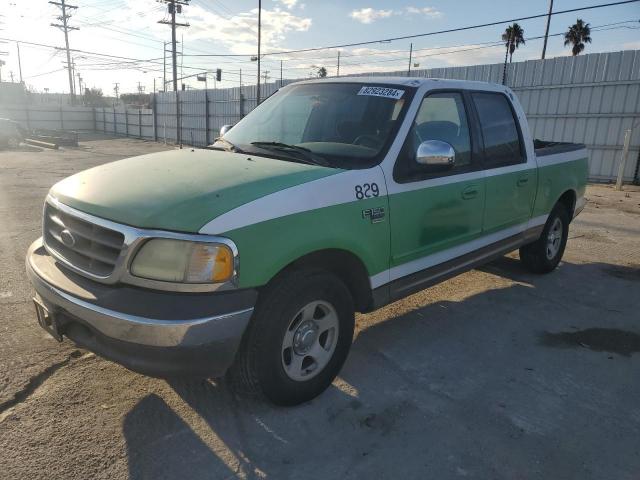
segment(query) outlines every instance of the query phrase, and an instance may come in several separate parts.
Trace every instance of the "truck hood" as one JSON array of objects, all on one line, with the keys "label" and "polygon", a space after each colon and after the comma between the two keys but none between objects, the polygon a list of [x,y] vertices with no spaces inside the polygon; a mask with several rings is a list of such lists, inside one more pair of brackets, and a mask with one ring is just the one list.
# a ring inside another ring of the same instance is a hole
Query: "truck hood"
[{"label": "truck hood", "polygon": [[136,227],[188,232],[198,232],[200,228],[214,218],[239,206],[274,192],[340,172],[340,170],[224,151],[184,149],[158,153],[125,159],[93,168],[71,176],[54,185],[50,193],[62,203],[86,213]]}]

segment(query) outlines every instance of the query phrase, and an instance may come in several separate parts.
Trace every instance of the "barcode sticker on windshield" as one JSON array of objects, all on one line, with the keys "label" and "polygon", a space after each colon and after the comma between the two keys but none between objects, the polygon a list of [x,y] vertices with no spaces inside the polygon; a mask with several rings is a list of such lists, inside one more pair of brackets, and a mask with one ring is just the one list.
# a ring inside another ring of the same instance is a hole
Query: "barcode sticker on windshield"
[{"label": "barcode sticker on windshield", "polygon": [[363,86],[357,95],[383,97],[388,98],[399,99],[404,95],[404,90],[384,87]]}]

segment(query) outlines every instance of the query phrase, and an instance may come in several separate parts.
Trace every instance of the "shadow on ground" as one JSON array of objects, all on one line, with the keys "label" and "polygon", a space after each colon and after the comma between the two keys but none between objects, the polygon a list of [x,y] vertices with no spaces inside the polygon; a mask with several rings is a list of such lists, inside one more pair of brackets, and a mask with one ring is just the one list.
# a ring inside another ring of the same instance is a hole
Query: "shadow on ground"
[{"label": "shadow on ground", "polygon": [[427,475],[442,479],[468,476],[478,478],[631,478],[640,470],[637,443],[640,419],[638,374],[640,369],[637,341],[637,303],[629,294],[636,286],[637,268],[616,266],[616,275],[611,275],[611,265],[563,263],[556,272],[542,277],[526,273],[515,259],[504,257],[481,270],[517,282],[508,288],[489,289],[460,301],[438,301],[364,329],[357,338],[339,379],[322,396],[298,408],[278,408],[257,400],[235,397],[224,384],[211,381],[170,382],[171,388],[194,415],[188,419],[179,417],[162,398],[149,394],[125,416],[123,426],[131,478],[226,478],[237,475],[249,478],[420,478]]}]

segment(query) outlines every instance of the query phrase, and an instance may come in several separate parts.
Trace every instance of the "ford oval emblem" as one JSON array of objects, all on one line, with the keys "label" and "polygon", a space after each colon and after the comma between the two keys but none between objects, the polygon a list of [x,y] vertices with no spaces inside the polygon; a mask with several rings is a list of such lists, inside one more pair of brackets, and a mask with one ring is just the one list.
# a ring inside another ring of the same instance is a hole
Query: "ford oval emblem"
[{"label": "ford oval emblem", "polygon": [[76,242],[76,240],[72,233],[67,229],[66,229],[62,231],[60,235],[62,242],[65,246],[70,247],[70,248],[74,246]]}]

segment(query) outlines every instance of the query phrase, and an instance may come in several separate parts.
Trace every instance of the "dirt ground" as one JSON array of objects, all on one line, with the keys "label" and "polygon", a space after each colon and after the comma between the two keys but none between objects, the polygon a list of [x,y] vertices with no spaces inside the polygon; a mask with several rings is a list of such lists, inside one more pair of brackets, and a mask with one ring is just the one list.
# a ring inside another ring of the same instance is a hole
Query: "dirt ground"
[{"label": "dirt ground", "polygon": [[23,262],[28,245],[40,235],[42,202],[51,185],[72,173],[119,158],[171,148],[150,142],[87,136],[78,149],[46,151],[28,148],[0,155],[0,479],[243,478],[337,478],[616,479],[640,479],[640,189],[634,186],[619,193],[609,186],[590,185],[587,208],[572,225],[566,255],[558,270],[546,276],[529,275],[519,264],[516,253],[358,319],[357,336],[343,372],[328,391],[307,405],[286,409],[234,396],[225,386],[211,381],[173,382],[147,378],[74,347],[67,341],[59,345],[37,326]]}]

